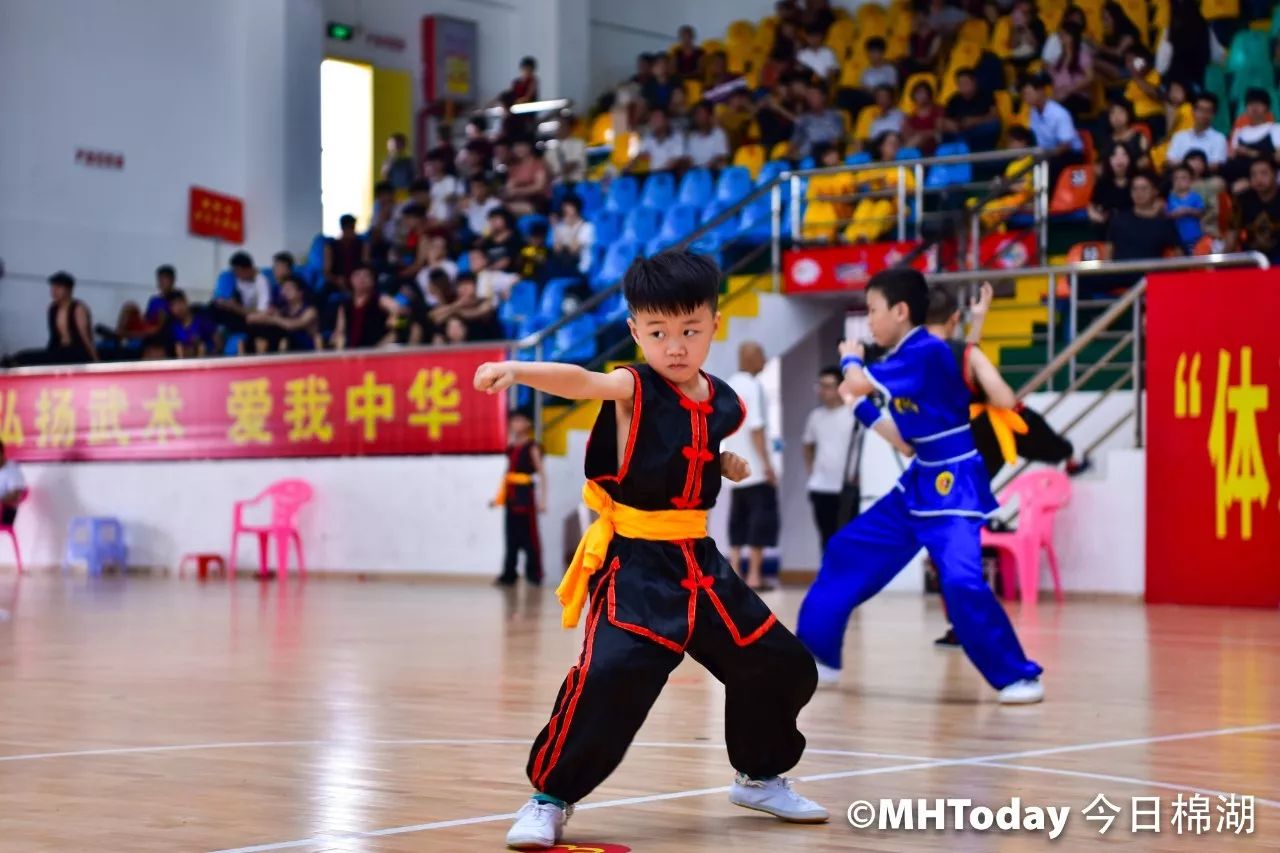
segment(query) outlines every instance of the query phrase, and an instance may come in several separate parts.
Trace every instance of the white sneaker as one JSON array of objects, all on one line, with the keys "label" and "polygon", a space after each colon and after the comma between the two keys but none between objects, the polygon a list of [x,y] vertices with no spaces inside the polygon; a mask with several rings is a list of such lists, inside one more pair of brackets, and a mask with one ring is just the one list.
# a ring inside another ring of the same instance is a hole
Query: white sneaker
[{"label": "white sneaker", "polygon": [[1020,680],[1009,685],[999,691],[998,700],[1001,704],[1034,704],[1042,701],[1044,697],[1044,687],[1038,678]]},{"label": "white sneaker", "polygon": [[518,811],[516,821],[508,833],[506,843],[508,847],[521,850],[538,850],[551,848],[559,842],[562,836],[563,828],[572,813],[573,806],[563,809],[553,804],[540,802],[532,799]]},{"label": "white sneaker", "polygon": [[729,798],[732,804],[770,814],[785,821],[803,823],[820,823],[829,820],[828,810],[794,791],[791,780],[781,776],[765,781],[753,780],[743,774],[736,774]]},{"label": "white sneaker", "polygon": [[818,678],[817,685],[820,688],[829,688],[839,685],[841,670],[830,667],[820,662],[815,660]]}]

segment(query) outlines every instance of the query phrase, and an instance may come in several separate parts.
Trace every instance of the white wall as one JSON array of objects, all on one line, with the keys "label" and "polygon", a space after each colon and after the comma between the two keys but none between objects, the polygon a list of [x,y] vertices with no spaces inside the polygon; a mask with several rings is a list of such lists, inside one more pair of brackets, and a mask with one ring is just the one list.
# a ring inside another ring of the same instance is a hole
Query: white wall
[{"label": "white wall", "polygon": [[685,23],[694,27],[699,41],[711,38],[723,39],[728,24],[735,19],[758,20],[773,13],[773,0],[644,0],[638,3],[627,0],[590,0],[590,76],[597,84],[594,96],[633,74],[638,53],[667,50],[675,41],[678,28]]},{"label": "white wall", "polygon": [[[89,304],[97,321],[113,324],[121,301],[148,296],[155,266],[166,261],[178,267],[180,285],[199,294],[211,289],[216,266],[212,241],[187,236],[188,187],[195,184],[246,198],[247,248],[263,261],[282,247],[302,251],[319,227],[319,62],[323,22],[319,0],[222,0],[216,3],[175,3],[164,0],[116,0],[110,3],[87,3],[76,0],[5,0],[0,12],[0,106],[6,125],[0,136],[0,253],[10,274],[0,281],[0,351],[42,344],[47,274],[64,267],[84,281],[77,294]],[[86,168],[73,162],[78,146],[124,154],[123,171]]]},{"label": "white wall", "polygon": [[[68,520],[79,515],[117,516],[125,527],[131,565],[176,568],[181,554],[199,552],[228,553],[233,501],[251,498],[270,483],[286,477],[303,477],[315,487],[316,499],[301,512],[299,523],[310,570],[497,575],[502,559],[502,513],[486,507],[506,466],[503,456],[465,457],[438,456],[397,458],[119,463],[29,464],[22,467],[32,494],[19,513],[17,529],[27,563],[37,567],[60,563]],[[257,567],[257,539],[246,535],[239,542],[239,565]],[[0,545],[0,562],[11,563],[7,541]]]}]

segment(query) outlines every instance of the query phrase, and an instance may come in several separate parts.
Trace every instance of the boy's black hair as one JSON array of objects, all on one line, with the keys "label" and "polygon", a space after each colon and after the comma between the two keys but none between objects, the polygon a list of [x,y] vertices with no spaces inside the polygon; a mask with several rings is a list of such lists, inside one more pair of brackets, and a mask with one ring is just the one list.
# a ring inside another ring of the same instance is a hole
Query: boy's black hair
[{"label": "boy's black hair", "polygon": [[836,149],[835,145],[829,142],[820,142],[813,145],[811,151],[811,155],[815,163],[821,164],[824,156],[828,153]]},{"label": "boy's black hair", "polygon": [[1207,168],[1208,163],[1206,152],[1200,149],[1190,149],[1185,155],[1183,159],[1184,164],[1193,158],[1197,158],[1205,162]]},{"label": "boy's black hair", "polygon": [[355,216],[348,214],[343,214],[339,220],[340,226],[345,226],[348,224],[355,226],[357,221]]},{"label": "boy's black hair", "polygon": [[1271,99],[1269,94],[1264,88],[1252,87],[1246,90],[1245,97],[1245,104],[1256,103],[1260,103],[1266,105],[1269,109],[1271,106]]},{"label": "boy's black hair", "polygon": [[874,36],[865,40],[864,45],[864,50],[868,52],[875,50],[883,52],[887,50],[886,40],[878,36]]},{"label": "boy's black hair", "polygon": [[277,262],[286,263],[291,269],[295,264],[295,259],[291,252],[285,251],[279,251],[273,257],[273,262]]},{"label": "boy's black hair", "polygon": [[929,289],[929,298],[925,321],[927,325],[938,325],[945,324],[959,309],[958,299],[951,289],[942,285],[935,285]]},{"label": "boy's black hair", "polygon": [[838,383],[843,381],[843,375],[840,369],[836,366],[827,366],[822,369],[819,374],[819,379],[830,377],[834,378]]},{"label": "boy's black hair", "polygon": [[956,71],[955,76],[956,78],[965,77],[976,80],[976,72],[974,68],[970,67],[965,67]]},{"label": "boy's black hair", "polygon": [[171,304],[177,301],[187,301],[188,298],[186,292],[179,288],[174,288],[168,295],[166,299],[167,303]]},{"label": "boy's black hair", "polygon": [[48,284],[53,285],[63,286],[74,291],[75,283],[74,277],[66,271],[57,271],[48,278]]},{"label": "boy's black hair", "polygon": [[508,422],[516,418],[523,418],[527,420],[532,424],[533,420],[532,412],[525,408],[515,408],[510,410],[507,417]]},{"label": "boy's black hair", "polygon": [[423,178],[418,178],[411,182],[408,189],[410,195],[417,193],[429,193],[431,189],[431,184],[430,180]]},{"label": "boy's black hair", "polygon": [[1185,171],[1189,174],[1193,174],[1191,168],[1185,162],[1178,163],[1172,166],[1169,170],[1170,176],[1179,171]]},{"label": "boy's black hair", "polygon": [[254,266],[252,258],[247,252],[241,251],[237,251],[229,258],[229,266],[232,268],[251,268]]},{"label": "boy's black hair", "polygon": [[1219,103],[1219,98],[1212,92],[1206,91],[1202,91],[1197,93],[1192,100],[1193,102],[1206,101],[1210,103],[1215,111],[1218,109]]},{"label": "boy's black hair", "polygon": [[162,275],[166,275],[171,279],[176,280],[176,270],[172,265],[164,264],[157,267],[155,271],[155,276],[158,277]]},{"label": "boy's black hair", "polygon": [[522,58],[520,65],[521,69],[527,67],[535,70],[537,66],[537,62],[535,58],[531,56],[526,56]]},{"label": "boy's black hair", "polygon": [[424,205],[415,202],[404,205],[401,209],[401,217],[425,218],[426,214],[426,209]]},{"label": "boy's black hair", "polygon": [[892,268],[877,273],[868,281],[867,292],[876,291],[882,295],[890,307],[903,302],[908,306],[911,326],[925,325],[930,303],[929,287],[923,274],[915,269],[907,268]]},{"label": "boy's black hair", "polygon": [[394,185],[387,181],[380,181],[375,184],[374,190],[375,196],[387,193],[394,193],[395,189]]},{"label": "boy's black hair", "polygon": [[690,313],[705,305],[714,313],[717,307],[720,286],[721,272],[716,263],[707,257],[686,251],[668,250],[648,258],[637,258],[626,272],[623,283],[624,296],[631,312],[646,311],[668,316],[676,316]]},{"label": "boy's black hair", "polygon": [[1025,142],[1034,143],[1034,136],[1030,130],[1024,126],[1020,125],[1013,125],[1006,130],[1006,135],[1010,141],[1021,140]]}]

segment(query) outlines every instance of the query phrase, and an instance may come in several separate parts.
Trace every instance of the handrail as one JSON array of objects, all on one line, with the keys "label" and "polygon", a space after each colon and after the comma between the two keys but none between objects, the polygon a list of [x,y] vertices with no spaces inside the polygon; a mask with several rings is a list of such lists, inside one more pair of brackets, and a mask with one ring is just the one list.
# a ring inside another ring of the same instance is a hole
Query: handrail
[{"label": "handrail", "polygon": [[782,172],[779,177],[805,177],[889,168],[962,164],[1000,162],[1019,159],[1023,157],[1047,157],[1052,155],[1052,150],[1036,147],[1031,148],[1008,149],[887,161],[872,161],[856,164],[844,164],[828,167],[817,167],[809,169],[792,169]]},{"label": "handrail", "polygon": [[1084,275],[1136,272],[1158,272],[1219,266],[1254,265],[1264,269],[1270,268],[1266,255],[1256,251],[1241,252],[1140,260],[1102,261],[1084,261],[1068,264],[1035,266],[1005,269],[977,270],[936,273],[928,276],[931,283],[958,283],[982,280],[1003,280],[1074,273]]}]

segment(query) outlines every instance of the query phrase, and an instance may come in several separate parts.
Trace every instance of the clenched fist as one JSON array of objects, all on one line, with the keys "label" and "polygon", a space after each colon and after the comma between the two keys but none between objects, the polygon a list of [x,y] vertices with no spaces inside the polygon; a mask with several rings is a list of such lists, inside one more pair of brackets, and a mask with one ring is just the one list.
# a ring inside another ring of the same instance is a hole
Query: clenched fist
[{"label": "clenched fist", "polygon": [[722,477],[734,482],[740,482],[750,476],[751,472],[750,466],[746,459],[741,456],[731,452],[722,452],[720,460]]},{"label": "clenched fist", "polygon": [[507,389],[515,384],[515,370],[509,362],[482,363],[476,370],[473,382],[475,389],[491,394],[498,393]]}]

